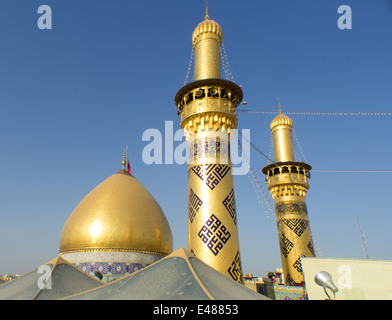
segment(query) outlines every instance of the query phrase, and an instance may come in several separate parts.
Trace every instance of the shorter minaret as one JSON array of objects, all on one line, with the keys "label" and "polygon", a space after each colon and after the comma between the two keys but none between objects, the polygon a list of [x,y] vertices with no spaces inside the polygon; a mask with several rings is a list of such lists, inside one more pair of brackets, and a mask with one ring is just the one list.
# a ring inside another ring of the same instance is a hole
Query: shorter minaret
[{"label": "shorter minaret", "polygon": [[293,122],[288,116],[281,114],[281,108],[279,102],[279,112],[278,116],[274,118],[270,125],[273,139],[275,163],[270,164],[262,169],[262,173],[266,175],[266,181],[275,203],[276,218],[284,279],[287,285],[298,285],[304,282],[302,271],[301,258],[315,256],[305,200],[307,191],[309,187],[308,179],[310,178],[310,174],[311,166],[303,162],[297,162],[294,158],[292,135]]}]

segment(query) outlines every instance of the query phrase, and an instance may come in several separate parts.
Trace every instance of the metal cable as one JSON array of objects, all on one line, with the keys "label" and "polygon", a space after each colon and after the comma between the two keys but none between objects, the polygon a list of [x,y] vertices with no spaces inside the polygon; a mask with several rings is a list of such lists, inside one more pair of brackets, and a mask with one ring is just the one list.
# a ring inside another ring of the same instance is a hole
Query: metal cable
[{"label": "metal cable", "polygon": [[187,72],[186,77],[184,82],[184,86],[187,83],[188,79],[190,73],[193,60],[194,52],[194,48],[192,47],[191,55],[189,63]]},{"label": "metal cable", "polygon": [[[282,112],[282,114],[293,115],[302,115],[323,116],[392,116],[392,112],[294,112],[284,111],[286,112]],[[265,114],[269,114],[276,115],[279,113],[275,111],[250,110],[241,109],[237,109],[237,112],[246,113]]]}]

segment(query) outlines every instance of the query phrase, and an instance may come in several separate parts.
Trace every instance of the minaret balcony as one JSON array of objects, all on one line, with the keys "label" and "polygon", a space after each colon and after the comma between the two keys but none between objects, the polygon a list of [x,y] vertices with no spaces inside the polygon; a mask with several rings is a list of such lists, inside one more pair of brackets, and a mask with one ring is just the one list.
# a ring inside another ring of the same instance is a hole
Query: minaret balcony
[{"label": "minaret balcony", "polygon": [[290,161],[286,162],[273,163],[267,166],[262,169],[262,171],[266,176],[266,180],[269,189],[284,185],[294,185],[301,186],[307,190],[309,187],[309,183],[311,166],[307,164],[302,162],[297,162]]}]

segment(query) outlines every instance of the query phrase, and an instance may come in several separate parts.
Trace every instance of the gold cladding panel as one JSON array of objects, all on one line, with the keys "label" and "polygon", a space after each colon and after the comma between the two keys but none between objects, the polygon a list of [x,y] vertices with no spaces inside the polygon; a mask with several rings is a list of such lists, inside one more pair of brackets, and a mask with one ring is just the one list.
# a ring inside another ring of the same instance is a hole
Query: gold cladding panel
[{"label": "gold cladding panel", "polygon": [[188,208],[189,251],[193,252],[198,258],[218,271],[238,282],[242,282],[242,274],[240,258],[239,241],[233,179],[230,166],[215,164],[206,165],[190,166],[188,173],[188,193],[189,197]]},{"label": "gold cladding panel", "polygon": [[292,139],[291,130],[289,127],[285,126],[277,129],[272,133],[273,138],[274,152],[275,162],[294,161],[294,155]]},{"label": "gold cladding panel", "polygon": [[[213,118],[220,118],[225,117],[231,119],[234,123],[237,118],[236,108],[234,103],[229,100],[222,98],[205,98],[200,100],[194,100],[187,105],[186,106],[181,114],[181,123],[185,123],[190,117],[207,113],[211,113],[210,115],[211,121],[218,121]],[[202,88],[207,91],[209,87]],[[236,127],[236,123],[235,123],[234,127]]]},{"label": "gold cladding panel", "polygon": [[195,60],[194,79],[196,80],[216,78],[221,78],[220,48],[220,46],[223,36],[220,26],[214,20],[205,20],[197,26],[192,36],[192,40],[195,52]]},{"label": "gold cladding panel", "polygon": [[283,272],[285,278],[286,284],[290,285],[303,283],[304,279],[302,273],[302,266],[300,260],[301,257],[315,257],[314,251],[312,237],[307,214],[306,204],[301,198],[297,198],[297,202],[291,199],[288,201],[280,200],[276,205],[276,215],[278,235]]},{"label": "gold cladding panel", "polygon": [[196,80],[216,78],[221,78],[220,55],[220,43],[216,39],[212,38],[205,38],[197,43],[195,47],[195,60],[194,79]]}]

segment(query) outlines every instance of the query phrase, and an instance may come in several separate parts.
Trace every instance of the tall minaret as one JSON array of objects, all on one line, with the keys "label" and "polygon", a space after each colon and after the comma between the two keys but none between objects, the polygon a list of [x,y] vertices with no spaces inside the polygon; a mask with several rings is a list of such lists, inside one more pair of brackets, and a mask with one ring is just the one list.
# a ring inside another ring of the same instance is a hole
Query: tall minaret
[{"label": "tall minaret", "polygon": [[301,257],[313,257],[315,256],[305,200],[306,194],[309,187],[308,181],[310,174],[311,166],[305,163],[295,161],[294,156],[292,138],[292,132],[293,124],[291,119],[285,115],[281,114],[281,109],[279,103],[279,115],[273,119],[270,125],[273,138],[275,162],[264,167],[262,171],[267,177],[268,188],[275,202],[276,217],[280,249],[284,277],[286,285],[297,285],[303,283],[302,266],[300,260]]},{"label": "tall minaret", "polygon": [[175,98],[175,103],[181,116],[181,125],[188,142],[189,159],[188,166],[188,223],[189,251],[193,252],[199,259],[235,281],[242,282],[242,276],[237,219],[232,168],[230,157],[230,131],[237,127],[237,117],[236,108],[242,100],[243,96],[241,88],[233,82],[221,78],[221,65],[220,52],[222,40],[222,30],[217,22],[209,19],[207,10],[205,20],[198,25],[192,34],[192,41],[195,54],[194,71],[194,81],[186,85],[179,90]]}]

